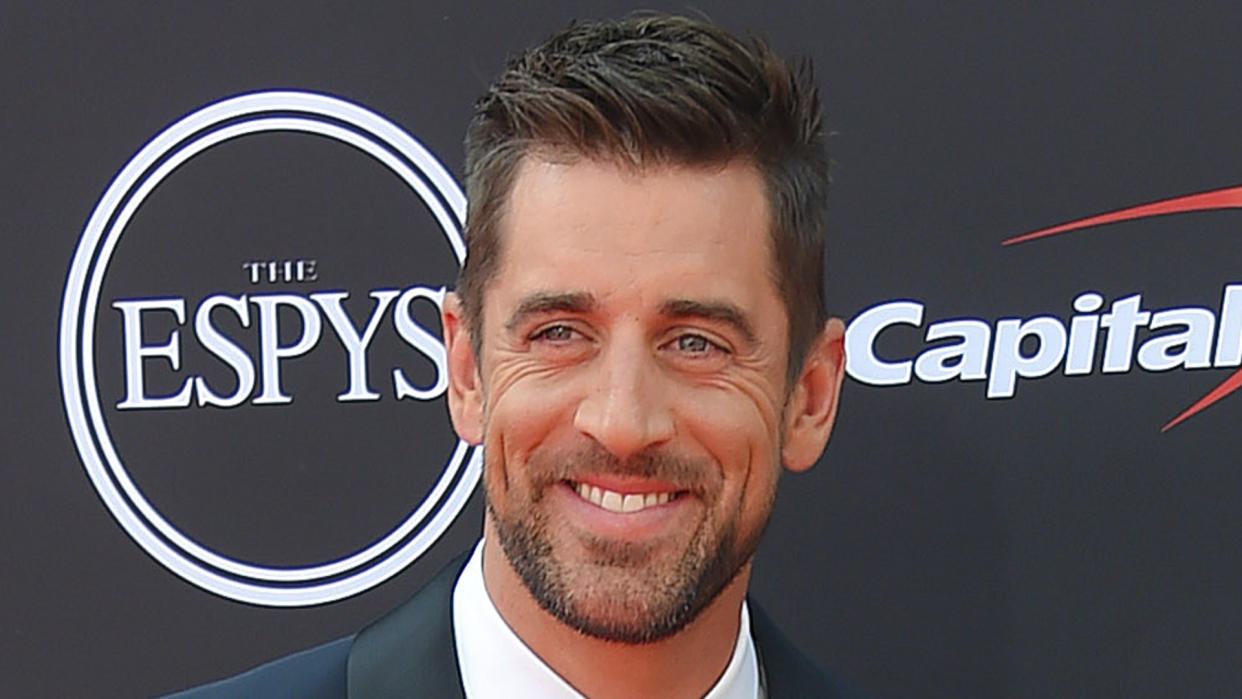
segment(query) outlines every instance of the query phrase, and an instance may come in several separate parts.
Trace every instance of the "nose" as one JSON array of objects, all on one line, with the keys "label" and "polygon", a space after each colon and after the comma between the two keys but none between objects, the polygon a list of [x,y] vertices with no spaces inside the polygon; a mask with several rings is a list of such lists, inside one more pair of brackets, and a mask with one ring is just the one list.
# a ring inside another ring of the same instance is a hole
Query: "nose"
[{"label": "nose", "polygon": [[592,438],[615,456],[623,459],[651,446],[667,441],[673,436],[675,425],[668,405],[670,387],[666,386],[654,358],[642,345],[641,341],[623,344],[615,342],[599,355],[588,369],[590,373],[589,384],[574,416],[574,426],[582,433]]}]

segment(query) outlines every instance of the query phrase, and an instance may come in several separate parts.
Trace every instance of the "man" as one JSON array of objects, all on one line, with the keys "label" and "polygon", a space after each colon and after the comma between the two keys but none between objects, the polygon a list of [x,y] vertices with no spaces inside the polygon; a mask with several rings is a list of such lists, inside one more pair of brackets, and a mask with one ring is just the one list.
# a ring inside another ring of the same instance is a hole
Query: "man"
[{"label": "man", "polygon": [[804,470],[818,460],[832,427],[843,370],[842,323],[825,315],[821,271],[827,164],[818,100],[809,71],[793,69],[759,42],[744,43],[707,23],[678,17],[646,16],[572,26],[512,62],[480,102],[467,136],[468,255],[456,293],[447,296],[443,310],[452,422],[462,439],[485,446],[485,537],[466,562],[455,562],[407,603],[360,633],[197,690],[210,696],[753,697],[845,696],[788,642],[745,594],[754,554],[773,504],[780,469]]}]

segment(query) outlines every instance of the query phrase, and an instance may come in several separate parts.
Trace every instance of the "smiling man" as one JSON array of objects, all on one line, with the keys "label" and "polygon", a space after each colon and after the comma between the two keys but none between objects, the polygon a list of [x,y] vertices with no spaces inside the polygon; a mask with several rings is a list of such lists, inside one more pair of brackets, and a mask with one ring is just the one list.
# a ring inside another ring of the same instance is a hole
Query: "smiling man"
[{"label": "smiling man", "polygon": [[[821,264],[827,169],[818,101],[809,72],[796,70],[758,42],[741,42],[711,25],[682,18],[648,17],[572,27],[515,60],[480,103],[468,137],[469,253],[458,291],[444,307],[452,420],[461,437],[484,446],[488,511],[484,541],[457,587],[459,601],[471,576],[481,577],[471,604],[494,608],[549,682],[528,696],[551,696],[554,688],[595,697],[833,696],[833,686],[785,642],[745,597],[753,557],[774,500],[780,470],[805,470],[819,458],[833,423],[843,366],[841,323],[824,312]],[[458,635],[466,688],[516,691],[507,662],[473,657]]]},{"label": "smiling man", "polygon": [[809,69],[795,69],[758,41],[744,42],[703,21],[645,15],[614,22],[575,24],[514,60],[478,104],[467,138],[468,256],[457,289],[443,304],[451,418],[461,438],[483,446],[487,513],[482,542],[399,608],[357,635],[260,668],[213,688],[257,696],[275,688],[292,696],[647,697],[837,697],[846,693],[791,645],[746,595],[751,567],[784,468],[803,471],[817,461],[831,432],[844,365],[841,322],[824,311],[822,262],[828,168],[818,98]]},{"label": "smiling man", "polygon": [[446,304],[453,422],[464,439],[485,444],[488,514],[481,566],[487,595],[511,630],[561,678],[588,697],[699,697],[724,678],[747,689],[718,695],[756,697],[762,678],[743,612],[749,566],[773,503],[781,462],[796,470],[811,466],[825,443],[840,379],[840,327],[834,322],[814,341],[792,384],[788,386],[789,325],[771,264],[768,203],[761,175],[751,162],[634,164],[611,162],[598,155],[548,158],[535,153],[522,158],[500,227],[500,262],[477,311],[478,350],[471,345],[473,318],[458,301]]}]

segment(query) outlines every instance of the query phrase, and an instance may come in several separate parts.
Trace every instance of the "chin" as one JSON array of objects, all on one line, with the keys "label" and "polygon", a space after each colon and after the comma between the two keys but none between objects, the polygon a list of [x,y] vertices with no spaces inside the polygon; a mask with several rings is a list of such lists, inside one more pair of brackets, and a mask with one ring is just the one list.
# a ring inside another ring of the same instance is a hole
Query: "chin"
[{"label": "chin", "polygon": [[[678,554],[661,557],[648,546],[614,542],[588,541],[584,546],[554,539],[570,535],[562,530],[551,536],[542,517],[504,520],[493,515],[502,549],[513,568],[540,606],[566,625],[586,635],[609,642],[643,645],[675,636],[713,602],[743,568],[755,551],[749,540],[739,547],[733,530],[713,545],[694,540]],[[567,549],[575,549],[584,556],[564,556]]]}]

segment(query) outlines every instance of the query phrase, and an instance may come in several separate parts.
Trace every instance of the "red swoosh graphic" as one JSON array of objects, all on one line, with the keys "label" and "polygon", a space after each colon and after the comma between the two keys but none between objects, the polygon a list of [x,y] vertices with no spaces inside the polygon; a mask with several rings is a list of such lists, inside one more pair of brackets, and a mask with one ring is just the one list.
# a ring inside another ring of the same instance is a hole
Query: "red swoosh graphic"
[{"label": "red swoosh graphic", "polygon": [[[1117,210],[1063,223],[1012,237],[1002,241],[1002,245],[1011,245],[1097,225],[1175,213],[1232,208],[1242,208],[1242,186],[1235,186],[1166,199]],[[1164,432],[1198,413],[1242,386],[1242,368],[1240,368],[1221,383],[1176,416],[1160,429]]]},{"label": "red swoosh graphic", "polygon": [[1223,382],[1164,425],[1161,429],[1162,433],[1167,431],[1181,422],[1187,419],[1242,386],[1242,369],[1238,369]]},{"label": "red swoosh graphic", "polygon": [[1168,214],[1207,210],[1231,208],[1242,208],[1242,186],[1237,186],[1181,196],[1121,209],[1084,218],[1033,231],[1004,240],[1001,245],[1010,245],[1087,227],[1115,222]]}]

